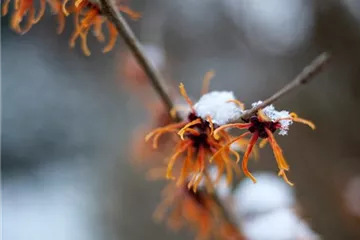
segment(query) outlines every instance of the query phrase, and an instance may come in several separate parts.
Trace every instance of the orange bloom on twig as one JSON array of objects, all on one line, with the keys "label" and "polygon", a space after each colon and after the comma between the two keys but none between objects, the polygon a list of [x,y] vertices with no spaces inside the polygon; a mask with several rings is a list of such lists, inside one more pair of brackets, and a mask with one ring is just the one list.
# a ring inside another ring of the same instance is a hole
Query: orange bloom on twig
[{"label": "orange bloom on twig", "polygon": [[[290,125],[294,122],[299,122],[307,125],[314,129],[315,129],[315,125],[310,121],[300,118],[294,113],[289,113],[286,111],[276,111],[272,105],[260,110],[245,123],[236,123],[224,125],[215,130],[215,135],[219,131],[229,128],[247,129],[249,131],[244,134],[252,134],[251,138],[247,146],[242,162],[242,168],[245,175],[253,180],[253,182],[257,182],[255,178],[249,171],[247,166],[248,164],[249,157],[256,143],[259,138],[263,139],[260,143],[260,147],[264,147],[268,141],[272,148],[279,170],[278,175],[282,177],[289,185],[293,185],[288,179],[286,175],[286,171],[289,171],[289,166],[283,155],[282,150],[276,141],[273,133],[278,130],[280,135],[286,135]],[[235,138],[229,142],[212,157],[215,157],[223,152],[226,147],[241,138],[241,137]],[[254,106],[259,103],[255,103]]]},{"label": "orange bloom on twig", "polygon": [[[44,14],[46,9],[46,3],[48,2],[50,5],[51,11],[58,16],[59,25],[57,29],[57,33],[59,34],[63,31],[65,24],[65,17],[61,9],[61,0],[40,0],[40,8],[37,14],[36,13],[34,0],[14,0],[14,11],[11,17],[10,26],[14,31],[20,34],[24,34],[28,32],[32,27],[32,26],[40,21]],[[8,14],[10,1],[12,0],[5,0],[2,6],[2,17]],[[26,22],[23,27],[21,24],[25,16],[27,16]]]},{"label": "orange bloom on twig", "polygon": [[[33,0],[14,0],[14,12],[11,18],[11,20],[10,25],[13,30],[20,34],[24,34],[29,31],[34,24],[38,23],[44,14],[46,6],[46,0],[40,0],[40,9],[36,17],[34,2]],[[5,0],[2,6],[2,16],[3,16],[7,15],[10,2],[10,0]],[[24,26],[22,28],[20,25],[23,19],[27,14],[27,20]]]},{"label": "orange bloom on twig", "polygon": [[[75,30],[72,35],[69,43],[71,48],[75,47],[75,43],[78,38],[82,39],[81,40],[81,47],[85,55],[88,56],[91,54],[87,44],[87,38],[89,30],[93,27],[94,34],[99,42],[105,42],[105,37],[102,30],[102,26],[105,22],[108,28],[109,34],[109,40],[107,44],[103,49],[103,53],[111,51],[114,47],[117,39],[118,33],[116,27],[108,20],[102,15],[100,6],[99,5],[88,0],[71,0],[70,7],[66,6],[69,0],[65,0],[63,3],[63,11],[66,16],[70,14],[74,15],[75,26]],[[140,14],[133,11],[126,6],[120,4],[119,10],[124,12],[134,19],[138,19],[140,16]]]},{"label": "orange bloom on twig", "polygon": [[[224,118],[218,111],[228,110],[232,113],[231,117],[241,115],[242,111],[238,105],[232,101],[235,101],[232,92],[211,92],[203,95],[201,99],[194,105],[186,92],[183,84],[180,84],[180,91],[189,106],[190,110],[185,120],[155,129],[146,136],[146,141],[153,139],[153,148],[157,148],[160,137],[166,133],[177,134],[177,143],[174,152],[167,162],[166,179],[177,179],[177,186],[183,185],[187,178],[192,177],[188,184],[188,188],[192,188],[195,191],[204,177],[204,169],[211,164],[216,165],[219,169],[217,178],[214,183],[217,183],[224,172],[226,172],[227,182],[231,184],[233,177],[233,171],[239,173],[238,166],[231,156],[235,157],[237,161],[241,158],[236,151],[229,147],[225,147],[221,153],[210,162],[209,160],[212,155],[222,148],[225,143],[231,140],[231,136],[225,131],[218,131],[215,137],[214,132],[220,125],[229,120]],[[182,159],[179,173],[173,175],[173,169],[181,157]],[[205,76],[204,83],[205,88],[213,73],[210,72]],[[218,108],[219,103],[224,108]]]}]

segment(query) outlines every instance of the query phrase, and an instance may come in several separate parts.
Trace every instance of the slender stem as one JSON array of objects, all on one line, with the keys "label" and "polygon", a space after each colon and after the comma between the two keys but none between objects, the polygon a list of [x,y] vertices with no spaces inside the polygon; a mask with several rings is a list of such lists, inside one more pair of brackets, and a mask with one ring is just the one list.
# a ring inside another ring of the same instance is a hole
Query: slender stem
[{"label": "slender stem", "polygon": [[330,53],[324,52],[312,61],[309,65],[305,67],[301,73],[297,75],[294,79],[274,94],[255,107],[251,109],[246,111],[241,117],[242,120],[247,120],[259,110],[262,109],[276,101],[282,97],[286,94],[298,87],[306,84],[313,80],[315,75],[320,72],[325,64],[329,62],[330,58]]},{"label": "slender stem", "polygon": [[101,5],[102,9],[102,14],[106,16],[115,26],[118,32],[121,36],[134,55],[136,59],[143,69],[147,75],[151,82],[151,85],[162,100],[169,112],[173,109],[174,105],[168,93],[167,92],[167,88],[164,81],[162,76],[152,64],[145,54],[143,49],[140,43],[122,15],[119,11],[117,11],[113,1],[109,0],[100,0]]}]

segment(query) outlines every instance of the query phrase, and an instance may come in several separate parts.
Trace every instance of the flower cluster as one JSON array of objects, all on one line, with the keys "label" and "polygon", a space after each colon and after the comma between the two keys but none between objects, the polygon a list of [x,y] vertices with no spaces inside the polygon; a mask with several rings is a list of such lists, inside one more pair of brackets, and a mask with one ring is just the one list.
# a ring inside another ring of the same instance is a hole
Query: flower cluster
[{"label": "flower cluster", "polygon": [[[218,205],[214,203],[211,194],[221,192],[225,185],[230,186],[235,175],[241,175],[239,163],[241,159],[242,172],[256,183],[256,180],[248,169],[248,162],[251,157],[258,158],[258,147],[263,148],[268,141],[273,150],[279,170],[279,174],[288,184],[292,185],[285,174],[289,167],[274,136],[275,132],[283,136],[287,134],[291,125],[295,122],[304,123],[314,129],[314,124],[307,120],[299,118],[296,114],[285,111],[277,111],[273,105],[264,107],[247,119],[242,119],[246,112],[244,104],[235,98],[233,92],[227,91],[214,91],[208,92],[209,81],[213,76],[214,72],[208,72],[204,78],[202,95],[196,103],[188,95],[183,84],[179,86],[180,92],[186,103],[175,106],[169,115],[164,107],[158,107],[152,120],[158,127],[146,135],[144,143],[140,145],[137,137],[136,152],[147,158],[153,155],[157,159],[148,173],[149,179],[165,178],[172,181],[165,189],[163,195],[163,202],[156,211],[155,217],[158,221],[164,217],[166,210],[171,210],[168,222],[171,227],[176,229],[182,226],[183,220],[197,229],[199,238],[207,238],[215,232],[216,227],[223,226],[219,220]],[[229,237],[221,237],[227,239],[240,239],[238,231],[230,233]],[[183,121],[176,122],[170,117],[175,111]],[[232,135],[229,130],[233,128],[245,131],[237,135]],[[252,104],[252,107],[256,107],[263,102],[259,101]],[[154,149],[152,154],[149,150],[150,146]],[[141,151],[138,146],[142,146]],[[260,137],[261,141],[257,144]]]},{"label": "flower cluster", "polygon": [[[232,92],[224,91],[214,91],[206,93],[194,104],[187,94],[183,84],[180,84],[180,91],[189,106],[187,116],[183,121],[171,124],[155,129],[146,136],[146,141],[153,139],[153,148],[157,149],[159,140],[166,132],[177,136],[177,143],[171,156],[166,160],[167,168],[165,175],[166,179],[172,179],[177,181],[177,186],[182,186],[185,181],[189,178],[188,187],[196,191],[197,187],[205,175],[207,167],[215,165],[218,169],[218,180],[224,173],[229,184],[233,181],[233,171],[237,172],[237,164],[240,160],[240,154],[233,149],[240,146],[246,144],[245,152],[242,158],[242,169],[245,175],[250,178],[255,182],[257,181],[248,170],[248,164],[249,158],[257,144],[258,138],[262,139],[259,145],[262,147],[268,142],[272,148],[279,170],[278,175],[282,177],[288,184],[292,185],[285,173],[290,169],[283,155],[280,147],[276,141],[273,133],[278,131],[279,135],[286,135],[292,122],[298,122],[306,124],[315,130],[315,125],[310,121],[300,118],[294,113],[290,113],[287,111],[278,111],[271,105],[261,109],[248,119],[241,119],[244,112],[244,104],[237,100]],[[232,128],[247,130],[238,136],[231,136],[228,130]],[[212,75],[207,74],[204,82],[207,84]],[[252,104],[252,107],[256,107],[263,102],[260,101]],[[249,140],[244,137],[251,136]],[[175,168],[177,173],[172,173]],[[258,153],[254,151],[254,157]]]},{"label": "flower cluster", "polygon": [[[280,135],[285,135],[288,133],[289,127],[293,122],[299,122],[307,125],[313,129],[315,129],[315,125],[310,121],[298,117],[297,114],[286,111],[277,111],[272,104],[259,111],[253,116],[248,119],[245,123],[235,123],[222,125],[222,126],[215,130],[215,134],[219,131],[230,128],[247,129],[246,134],[250,134],[252,135],[242,160],[242,167],[244,174],[255,182],[257,181],[249,171],[247,166],[248,164],[249,157],[258,139],[261,137],[260,148],[264,147],[267,142],[271,145],[279,170],[278,175],[283,177],[283,178],[289,185],[293,185],[288,179],[286,175],[286,171],[289,171],[289,166],[282,153],[282,150],[275,139],[273,133],[278,131]],[[212,157],[215,157],[223,151],[231,143],[231,141]],[[259,101],[251,105],[255,107],[263,102]]]},{"label": "flower cluster", "polygon": [[[177,135],[177,141],[174,152],[167,161],[166,179],[176,179],[178,186],[182,186],[189,177],[188,188],[192,188],[195,191],[206,174],[206,168],[211,164],[216,165],[218,169],[218,179],[226,172],[227,181],[230,185],[233,179],[233,172],[239,172],[236,162],[240,161],[240,156],[231,146],[223,147],[227,142],[234,141],[227,131],[218,131],[215,136],[214,131],[223,125],[240,117],[243,112],[242,103],[236,100],[232,92],[223,91],[221,92],[210,92],[203,95],[198,102],[194,104],[187,94],[183,84],[180,84],[180,90],[181,94],[188,104],[188,108],[181,107],[180,109],[190,110],[183,121],[158,128],[151,132],[146,137],[146,141],[153,139],[153,148],[157,149],[160,137],[166,133],[171,133]],[[219,151],[222,150],[220,154],[213,158],[210,163],[209,158]],[[211,77],[211,74],[207,74],[204,82]],[[179,170],[173,175],[174,168]],[[235,162],[232,157],[236,158]]]},{"label": "flower cluster", "polygon": [[[104,53],[111,51],[115,45],[118,34],[115,26],[102,15],[100,5],[96,1],[86,0],[39,0],[40,8],[37,15],[36,13],[35,6],[37,3],[33,0],[13,0],[14,4],[14,10],[11,17],[10,26],[14,31],[20,34],[24,34],[30,30],[32,26],[39,22],[45,13],[47,3],[49,3],[52,14],[57,15],[59,24],[57,30],[58,35],[63,32],[65,25],[65,16],[74,15],[75,29],[70,39],[70,47],[75,47],[75,42],[79,37],[81,40],[81,47],[85,55],[89,56],[91,53],[87,45],[87,36],[90,29],[93,28],[94,35],[100,43],[105,41],[105,37],[102,31],[102,25],[106,23],[109,34],[109,39],[107,44],[103,49]],[[141,15],[133,11],[127,6],[120,4],[118,7],[119,10],[129,15],[133,19],[138,19]],[[12,0],[5,0],[2,6],[2,17],[8,14],[10,1]],[[27,16],[25,26],[21,26],[25,16]]]}]

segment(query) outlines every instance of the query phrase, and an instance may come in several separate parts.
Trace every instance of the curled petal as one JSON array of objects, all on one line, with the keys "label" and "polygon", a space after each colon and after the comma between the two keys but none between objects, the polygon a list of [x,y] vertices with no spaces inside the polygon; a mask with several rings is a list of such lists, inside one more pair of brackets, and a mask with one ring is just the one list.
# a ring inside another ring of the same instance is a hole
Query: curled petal
[{"label": "curled petal", "polygon": [[269,139],[265,138],[261,140],[259,144],[259,148],[263,148],[267,145],[268,141],[268,140]]},{"label": "curled petal", "polygon": [[210,136],[212,136],[214,132],[214,125],[212,120],[210,116],[208,116],[207,119],[208,123],[209,121],[210,132]]},{"label": "curled petal", "polygon": [[290,113],[290,115],[293,121],[297,122],[302,123],[309,126],[311,129],[315,130],[316,128],[315,124],[312,122],[308,120],[304,119],[298,117],[296,113]]},{"label": "curled petal", "polygon": [[241,110],[245,110],[245,104],[240,101],[236,99],[232,99],[225,102],[231,102],[236,104]]},{"label": "curled petal", "polygon": [[174,179],[174,178],[171,173],[173,167],[175,163],[175,162],[180,155],[181,154],[192,144],[192,141],[188,140],[190,141],[184,142],[186,143],[182,142],[181,143],[180,145],[176,151],[172,156],[169,161],[167,170],[166,177],[168,179]]},{"label": "curled petal", "polygon": [[228,128],[232,128],[245,129],[249,128],[252,124],[250,123],[232,123],[230,124],[226,124],[219,127],[214,131],[214,135],[217,136],[219,132]]},{"label": "curled petal", "polygon": [[278,165],[279,171],[278,175],[281,176],[282,176],[286,183],[287,183],[292,186],[294,185],[288,180],[288,179],[285,172],[289,170],[289,166],[286,161],[282,153],[282,151],[280,147],[277,143],[273,135],[270,130],[266,129],[265,129],[268,135],[269,142],[273,150],[274,155]]},{"label": "curled petal", "polygon": [[40,20],[43,16],[45,12],[46,6],[46,0],[40,0],[40,10],[38,16],[34,18],[33,22],[34,24],[39,22]]},{"label": "curled petal", "polygon": [[[35,11],[34,6],[33,8],[32,4],[27,1],[24,3],[23,3],[20,5],[20,9],[15,12],[12,18],[11,23],[13,30],[22,35],[26,33],[30,30],[34,23]],[[23,18],[28,12],[28,15],[26,23],[23,29],[21,29],[20,24],[22,22]]]},{"label": "curled petal", "polygon": [[2,5],[2,10],[1,13],[2,11],[2,16],[3,16],[7,15],[9,6],[11,0],[5,0],[3,4]]},{"label": "curled petal", "polygon": [[201,123],[201,119],[199,118],[197,118],[197,119],[187,124],[181,129],[179,130],[178,135],[182,138],[180,139],[184,140],[184,134],[186,130],[187,129],[192,126],[197,125],[195,124],[199,124]]},{"label": "curled petal", "polygon": [[246,136],[250,134],[250,132],[246,132],[240,135],[241,136],[236,137],[229,142],[228,142],[224,145],[210,158],[209,162],[213,162],[211,161],[225,150],[229,148],[231,144]]},{"label": "curled petal", "polygon": [[134,20],[138,20],[141,16],[141,14],[137,12],[134,11],[128,7],[124,5],[121,5],[117,8],[119,8],[119,10],[125,13],[131,18]]},{"label": "curled petal", "polygon": [[285,182],[291,186],[294,186],[294,184],[288,180],[288,179],[284,170],[279,170],[278,176],[281,176],[284,180]]},{"label": "curled petal", "polygon": [[179,87],[181,95],[182,95],[188,104],[191,109],[192,112],[194,112],[193,104],[191,100],[187,94],[186,90],[183,83],[180,83]]},{"label": "curled petal", "polygon": [[104,53],[106,53],[112,50],[114,47],[117,39],[118,33],[115,27],[112,23],[108,22],[107,21],[107,25],[109,30],[109,34],[110,36],[108,44],[104,47],[103,52]]},{"label": "curled petal", "polygon": [[212,70],[208,71],[205,75],[203,80],[203,84],[201,93],[202,95],[207,93],[209,90],[209,84],[211,79],[213,78],[215,74],[214,70]]},{"label": "curled petal", "polygon": [[251,154],[252,150],[254,147],[259,136],[258,137],[258,132],[254,132],[250,140],[244,155],[243,158],[242,163],[242,167],[244,174],[248,177],[255,183],[256,183],[256,180],[254,176],[248,171],[248,167],[247,167],[250,154]]},{"label": "curled petal", "polygon": [[103,21],[101,18],[100,22],[98,19],[94,24],[94,31],[93,31],[95,36],[99,42],[103,42],[105,41],[105,37],[102,31],[102,27]]},{"label": "curled petal", "polygon": [[84,31],[85,32],[80,33],[81,41],[81,46],[82,50],[85,55],[86,56],[90,56],[91,54],[91,53],[88,47],[87,41],[87,37],[89,29],[88,31],[88,29]]},{"label": "curled petal", "polygon": [[153,142],[153,148],[157,148],[157,142],[159,137],[163,134],[171,132],[175,132],[179,131],[177,129],[184,126],[187,123],[183,122],[179,122],[181,123],[177,123],[171,124],[167,126],[160,128],[158,128],[149,133],[145,136],[145,141],[149,141],[150,139],[154,137]]}]

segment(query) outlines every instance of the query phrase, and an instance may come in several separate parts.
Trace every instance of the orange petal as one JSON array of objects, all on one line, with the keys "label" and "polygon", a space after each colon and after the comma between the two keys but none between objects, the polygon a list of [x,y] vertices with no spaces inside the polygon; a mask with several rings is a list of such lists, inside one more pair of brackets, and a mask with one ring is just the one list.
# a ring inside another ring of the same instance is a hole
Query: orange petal
[{"label": "orange petal", "polygon": [[187,156],[181,169],[180,177],[178,179],[176,186],[179,187],[184,184],[185,180],[187,177],[192,164],[192,148],[188,148],[188,151]]},{"label": "orange petal", "polygon": [[81,47],[83,52],[85,56],[90,56],[91,54],[91,53],[88,47],[87,40],[88,33],[88,29],[86,30],[82,33],[80,33],[81,41]]},{"label": "orange petal", "polygon": [[37,17],[35,17],[33,22],[34,24],[38,23],[43,16],[45,12],[46,6],[46,0],[40,0],[40,9],[39,13]]},{"label": "orange petal", "polygon": [[94,35],[97,39],[99,42],[103,42],[105,41],[105,37],[102,31],[102,29],[103,19],[101,18],[97,18],[94,24]]},{"label": "orange petal", "polygon": [[178,135],[180,136],[183,141],[184,139],[184,134],[186,130],[187,129],[192,126],[197,125],[195,124],[199,124],[201,123],[201,119],[199,118],[195,119],[197,120],[192,121],[184,126],[183,128],[178,131]]},{"label": "orange petal", "polygon": [[210,116],[209,116],[205,119],[209,122],[210,132],[210,136],[212,136],[214,132],[214,125],[212,120]]},{"label": "orange petal", "polygon": [[256,183],[256,180],[254,176],[248,171],[248,167],[247,167],[250,154],[251,154],[252,150],[255,145],[258,138],[258,132],[254,132],[250,140],[245,153],[243,157],[242,163],[242,167],[244,174],[248,177],[255,183]]},{"label": "orange petal", "polygon": [[56,29],[57,34],[61,34],[63,32],[65,25],[65,16],[63,12],[61,11],[59,11],[57,15],[58,17],[58,24],[57,31]]},{"label": "orange petal", "polygon": [[250,134],[250,132],[246,132],[244,133],[239,136],[234,138],[229,142],[228,142],[219,149],[209,160],[209,162],[213,162],[211,161],[220,154],[229,147],[230,147],[231,144],[244,137]]},{"label": "orange petal", "polygon": [[182,154],[192,143],[192,141],[188,141],[184,143],[183,141],[181,145],[172,156],[169,161],[167,169],[166,178],[169,179],[174,179],[174,178],[171,173],[173,167],[175,163],[175,162],[181,153]]},{"label": "orange petal", "polygon": [[70,1],[68,0],[63,0],[62,7],[62,12],[66,15],[64,16],[69,16],[70,13],[67,11],[66,4]]},{"label": "orange petal", "polygon": [[2,5],[2,16],[3,16],[7,15],[9,6],[11,0],[5,0],[3,4]]},{"label": "orange petal", "polygon": [[264,148],[268,142],[268,140],[269,139],[265,138],[261,140],[259,144],[259,148]]},{"label": "orange petal", "polygon": [[214,70],[209,70],[211,71],[208,71],[205,75],[203,79],[203,83],[202,87],[201,94],[202,95],[206,94],[209,90],[209,86],[210,80],[214,77],[215,73]]},{"label": "orange petal", "polygon": [[278,174],[280,176],[284,179],[285,182],[291,186],[294,186],[294,184],[288,180],[288,179],[284,170],[280,170]]},{"label": "orange petal", "polygon": [[229,124],[226,124],[219,127],[214,131],[214,135],[217,136],[219,131],[221,131],[228,128],[232,128],[245,129],[249,128],[252,124],[253,123],[233,123]]},{"label": "orange petal", "polygon": [[282,151],[280,147],[277,143],[271,131],[266,128],[265,129],[268,135],[269,142],[273,150],[274,155],[279,167],[279,169],[289,170],[289,166],[286,161],[282,153]]},{"label": "orange petal", "polygon": [[307,125],[314,130],[315,130],[316,127],[314,123],[308,120],[297,117],[299,116],[295,113],[293,112],[291,113],[290,114],[290,115],[293,121],[305,124],[306,125]]},{"label": "orange petal", "polygon": [[124,5],[120,5],[119,7],[118,5],[119,10],[125,13],[134,20],[138,20],[141,16],[141,14],[132,10],[128,7]]},{"label": "orange petal", "polygon": [[192,111],[193,113],[194,111],[193,104],[191,100],[187,94],[186,90],[183,83],[180,83],[179,87],[181,95],[182,95],[190,107]]},{"label": "orange petal", "polygon": [[225,102],[231,102],[236,104],[241,110],[245,110],[245,104],[240,101],[235,99],[232,99]]},{"label": "orange petal", "polygon": [[118,33],[115,27],[112,23],[108,22],[107,21],[107,25],[109,30],[109,40],[108,44],[104,47],[103,52],[104,53],[106,53],[112,50],[114,47],[117,39]]}]

